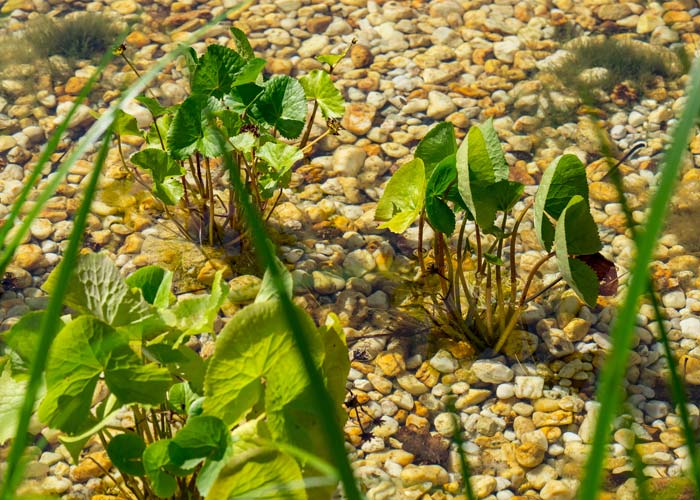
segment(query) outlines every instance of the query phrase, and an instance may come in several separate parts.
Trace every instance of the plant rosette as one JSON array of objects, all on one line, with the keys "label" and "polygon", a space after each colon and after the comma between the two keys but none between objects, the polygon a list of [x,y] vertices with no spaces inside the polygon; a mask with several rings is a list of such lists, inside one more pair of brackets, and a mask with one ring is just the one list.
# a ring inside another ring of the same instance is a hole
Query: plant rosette
[{"label": "plant rosette", "polygon": [[[441,330],[449,336],[471,342],[476,349],[492,348],[499,352],[516,329],[520,315],[528,302],[537,296],[528,293],[536,274],[543,264],[552,258],[556,259],[563,280],[591,307],[595,306],[599,294],[615,294],[617,280],[614,265],[599,253],[602,247],[597,228],[590,212],[585,167],[575,155],[568,154],[556,158],[545,171],[536,195],[516,217],[512,212],[515,206],[523,197],[524,185],[509,179],[509,169],[498,137],[490,120],[483,124],[471,127],[461,144],[457,144],[453,124],[441,123],[432,128],[418,144],[413,159],[400,167],[389,180],[376,207],[375,218],[383,223],[379,226],[401,234],[419,219],[418,255],[423,276],[431,273],[439,276],[436,308],[442,321]],[[539,260],[525,279],[522,288],[516,264],[516,240],[519,226],[529,208],[534,205],[535,233],[547,254]],[[435,233],[430,255],[424,255],[422,239],[426,223]],[[467,224],[470,220],[474,225],[474,231],[467,235]],[[450,244],[456,231],[456,244]]]}]

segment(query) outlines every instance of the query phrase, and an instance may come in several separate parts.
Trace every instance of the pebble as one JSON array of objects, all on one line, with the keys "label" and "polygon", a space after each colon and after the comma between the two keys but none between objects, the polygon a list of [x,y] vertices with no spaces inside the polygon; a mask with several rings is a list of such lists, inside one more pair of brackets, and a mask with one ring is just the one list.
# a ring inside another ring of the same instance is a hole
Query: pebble
[{"label": "pebble", "polygon": [[544,384],[544,378],[537,376],[516,376],[515,379],[514,392],[516,397],[526,399],[536,399],[542,397],[542,395]]},{"label": "pebble", "polygon": [[367,134],[370,130],[372,128],[376,113],[376,108],[370,104],[364,103],[351,103],[346,106],[346,110],[341,123],[343,127],[353,134],[360,136]]},{"label": "pebble", "polygon": [[439,91],[430,91],[428,95],[428,102],[427,115],[435,120],[439,120],[444,118],[453,112],[456,111],[457,107],[449,96]]},{"label": "pebble", "polygon": [[448,482],[449,478],[447,471],[442,467],[438,465],[408,465],[401,471],[401,479],[407,486],[428,482],[435,486],[444,484]]},{"label": "pebble", "polygon": [[501,362],[490,360],[478,360],[472,364],[471,369],[474,374],[480,381],[490,383],[497,384],[511,381],[514,375],[513,370]]},{"label": "pebble", "polygon": [[449,351],[441,349],[430,359],[430,365],[438,371],[442,373],[452,373],[456,370],[458,366],[458,362],[454,358]]},{"label": "pebble", "polygon": [[675,290],[662,295],[662,302],[665,307],[676,309],[681,309],[685,306],[686,300],[685,293],[681,290]]}]

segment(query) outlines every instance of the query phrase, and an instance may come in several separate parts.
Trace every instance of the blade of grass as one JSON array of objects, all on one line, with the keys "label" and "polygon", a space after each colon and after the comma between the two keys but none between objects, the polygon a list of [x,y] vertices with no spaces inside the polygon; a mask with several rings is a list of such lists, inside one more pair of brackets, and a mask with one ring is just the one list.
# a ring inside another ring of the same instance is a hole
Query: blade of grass
[{"label": "blade of grass", "polygon": [[648,266],[651,261],[655,245],[662,229],[665,216],[681,166],[681,162],[691,131],[695,124],[700,108],[700,63],[696,59],[690,73],[690,83],[688,87],[688,98],[682,115],[674,131],[671,144],[665,153],[660,182],[651,202],[649,214],[643,231],[640,232],[637,244],[637,255],[633,267],[626,297],[612,328],[613,348],[601,371],[600,381],[595,398],[601,403],[601,409],[596,424],[592,447],[584,472],[584,480],[579,494],[579,500],[596,500],[600,489],[603,463],[607,444],[610,440],[610,431],[612,422],[620,405],[620,395],[616,388],[621,386],[627,365],[632,337],[636,322],[637,302],[647,288],[648,278]]},{"label": "blade of grass", "polygon": [[[112,107],[107,110],[90,128],[80,140],[77,145],[49,179],[47,185],[37,198],[32,208],[25,217],[11,241],[5,246],[0,254],[0,276],[4,273],[23,237],[27,234],[32,221],[36,218],[43,207],[54,193],[71,167],[102,135],[113,121],[116,112],[124,103],[140,94],[152,80],[158,76],[164,67],[176,58],[183,54],[192,43],[202,37],[209,29],[223,20],[234,11],[242,10],[250,4],[253,0],[246,0],[214,17],[211,21],[195,32],[182,44],[162,58],[130,86],[121,96]],[[58,139],[52,138],[47,145],[45,155],[47,161],[60,140],[60,135]],[[6,235],[13,225],[7,222],[0,231],[0,236]],[[21,205],[16,202],[13,206],[13,211],[19,213]],[[22,201],[26,200],[26,194]]]},{"label": "blade of grass", "polygon": [[[650,298],[654,311],[655,319],[659,325],[659,336],[664,349],[664,353],[669,369],[669,374],[672,397],[672,402],[677,406],[685,439],[691,466],[691,477],[696,493],[696,498],[700,498],[700,459],[693,429],[691,426],[687,406],[688,400],[668,338],[668,333],[663,324],[664,316],[660,307],[653,280],[648,279],[646,294]],[[623,162],[634,154],[644,144],[638,144],[628,151],[621,160],[613,164],[611,152],[602,136],[602,130],[599,126],[598,131],[600,141],[603,146],[603,155],[609,159],[610,168],[605,177],[609,176],[618,193],[618,200],[621,204],[627,227],[631,232],[633,241],[638,241],[638,231],[627,199],[624,195],[624,188],[622,178],[618,168]],[[592,120],[597,121],[597,117],[592,114]],[[641,495],[643,485],[639,485]]]},{"label": "blade of grass", "polygon": [[[286,293],[281,273],[276,265],[271,265],[276,259],[273,245],[267,236],[262,216],[252,204],[239,176],[230,174],[230,181],[237,196],[242,210],[242,214],[247,223],[254,245],[257,259],[261,267],[268,270],[272,282],[279,295],[280,302],[311,385],[315,389],[313,393],[316,399],[316,407],[321,420],[322,429],[342,482],[347,500],[360,500],[361,496],[359,491],[345,450],[343,432],[333,417],[337,411],[333,401],[326,388],[320,372],[316,367],[299,317],[291,298]],[[236,170],[230,155],[224,155],[223,160],[227,171],[233,174]],[[225,150],[225,138],[218,129],[215,136],[221,150]]]},{"label": "blade of grass", "polygon": [[98,154],[94,168],[85,191],[85,196],[80,206],[59,271],[54,291],[51,296],[40,326],[40,335],[35,357],[32,361],[23,404],[20,410],[16,434],[7,461],[3,484],[0,490],[0,500],[11,500],[23,476],[25,462],[21,460],[26,444],[29,423],[51,344],[61,324],[60,318],[63,308],[63,298],[67,290],[80,248],[83,234],[86,226],[86,221],[95,192],[101,171],[109,149],[111,134],[111,129],[105,136]]},{"label": "blade of grass", "polygon": [[[16,248],[21,238],[13,238],[13,242],[8,246],[4,245],[5,240],[29,195],[50,157],[55,151],[72,118],[75,114],[80,104],[84,101],[99,77],[114,57],[112,50],[108,50],[101,58],[97,67],[81,90],[66,116],[51,136],[45,147],[41,153],[37,163],[32,170],[21,191],[12,205],[10,212],[0,228],[0,242],[2,250],[2,264],[0,264],[0,275],[4,274],[6,264],[6,254],[13,255]],[[123,32],[118,39],[117,45],[123,41],[127,34]]]},{"label": "blade of grass", "polygon": [[460,460],[460,470],[464,484],[464,493],[467,499],[468,500],[477,500],[471,484],[470,479],[471,476],[463,447],[464,442],[461,435],[461,422],[453,403],[448,410],[453,419],[455,429],[452,435],[452,440],[455,444],[457,448],[457,453]]},{"label": "blade of grass", "polygon": [[653,291],[649,294],[655,314],[655,318],[659,327],[660,340],[664,348],[664,352],[669,369],[669,375],[672,397],[672,399],[678,408],[678,411],[690,460],[691,470],[690,476],[696,492],[696,498],[700,498],[700,462],[698,454],[695,432],[691,426],[687,405],[688,401],[684,387],[679,374],[675,358],[672,351],[666,329],[663,321],[664,319],[657,296]]}]

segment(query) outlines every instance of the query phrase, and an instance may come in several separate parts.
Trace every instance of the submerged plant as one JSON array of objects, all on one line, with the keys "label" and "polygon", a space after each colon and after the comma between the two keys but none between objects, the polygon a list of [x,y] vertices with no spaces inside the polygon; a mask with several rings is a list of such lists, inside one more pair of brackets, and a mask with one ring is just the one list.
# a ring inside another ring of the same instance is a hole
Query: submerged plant
[{"label": "submerged plant", "polygon": [[103,14],[95,12],[81,12],[61,18],[55,18],[47,16],[37,16],[30,21],[23,37],[37,56],[46,58],[57,55],[72,59],[91,59],[101,56],[115,42],[120,31],[118,24],[114,20]]},{"label": "submerged plant", "polygon": [[[137,135],[146,139],[146,147],[123,161],[141,184],[150,184],[142,176],[142,171],[151,174],[153,195],[161,202],[164,211],[178,227],[183,235],[194,241],[223,245],[240,240],[247,227],[240,215],[240,201],[230,186],[232,175],[243,180],[248,198],[268,219],[281,197],[282,191],[290,182],[292,167],[310,151],[313,144],[328,134],[338,133],[338,119],[344,114],[345,104],[340,92],[333,84],[330,73],[347,51],[337,55],[319,56],[319,60],[328,64],[331,71],[314,70],[298,79],[280,74],[266,80],[261,76],[266,61],[256,56],[242,31],[232,27],[231,32],[236,42],[237,50],[211,44],[200,58],[191,48],[186,55],[190,76],[191,95],[180,104],[166,108],[149,96],[137,98],[151,113],[155,121],[147,132],[140,130],[132,116],[121,112],[116,130],[120,153],[122,149],[121,135]],[[318,108],[326,120],[327,130],[312,142],[308,142]],[[228,175],[229,187],[223,191],[217,191],[217,180]],[[232,168],[224,169],[221,158],[229,154],[233,159]],[[220,130],[227,140],[222,148],[214,137]],[[314,103],[310,114],[307,107],[309,101]],[[125,57],[123,46],[119,54]]]},{"label": "submerged plant", "polygon": [[[575,155],[567,154],[555,159],[546,170],[536,195],[517,216],[509,227],[509,215],[523,195],[524,187],[521,183],[508,180],[509,169],[492,123],[488,122],[470,129],[462,144],[458,148],[452,124],[443,122],[434,127],[417,146],[414,159],[397,170],[388,183],[376,209],[376,219],[384,222],[380,226],[401,234],[419,217],[419,260],[424,279],[430,275],[438,288],[438,311],[444,319],[443,332],[450,336],[470,341],[477,349],[491,348],[501,350],[516,327],[521,313],[529,301],[539,295],[530,293],[532,283],[541,265],[555,257],[564,281],[589,305],[595,305],[598,295],[615,293],[617,280],[613,264],[600,255],[601,244],[596,225],[590,213],[585,167]],[[534,205],[535,232],[546,253],[535,265],[524,280],[522,288],[516,266],[516,241],[519,227],[527,211]],[[422,239],[425,223],[435,232],[429,264],[423,254]],[[457,230],[457,214],[462,214],[455,245],[450,241]],[[473,240],[467,233],[468,221],[474,221]]]},{"label": "submerged plant", "polygon": [[574,90],[579,94],[589,95],[592,88],[600,88],[607,92],[611,91],[616,84],[623,82],[632,82],[639,90],[650,84],[657,76],[666,79],[679,76],[682,70],[681,62],[673,51],[639,41],[619,39],[614,37],[596,36],[598,37],[581,37],[573,40],[566,45],[567,54],[549,67],[547,71],[553,73],[566,88]]}]

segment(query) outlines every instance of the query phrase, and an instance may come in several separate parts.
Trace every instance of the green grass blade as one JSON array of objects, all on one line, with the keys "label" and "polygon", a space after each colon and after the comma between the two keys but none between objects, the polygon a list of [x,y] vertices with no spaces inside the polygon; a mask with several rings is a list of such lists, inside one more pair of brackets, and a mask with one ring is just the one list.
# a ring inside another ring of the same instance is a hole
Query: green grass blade
[{"label": "green grass blade", "polygon": [[[321,420],[322,430],[342,482],[347,500],[360,500],[361,496],[355,480],[345,449],[343,432],[333,417],[337,410],[332,399],[327,390],[321,374],[315,365],[298,315],[295,310],[291,297],[287,296],[281,273],[276,265],[272,265],[276,259],[274,247],[267,235],[261,215],[252,204],[240,178],[231,174],[230,181],[239,202],[243,217],[246,222],[253,240],[257,258],[261,267],[268,270],[272,282],[279,295],[281,305],[292,333],[311,386],[315,389],[316,406]],[[225,168],[229,172],[235,171],[231,155],[223,155]],[[225,150],[225,138],[218,130],[215,136],[221,150]]]},{"label": "green grass blade", "polygon": [[[0,257],[0,275],[4,274],[8,262],[7,257],[11,258],[23,234],[19,238],[15,237],[10,245],[4,246],[5,241],[31,191],[51,156],[55,151],[60,141],[79,105],[84,101],[99,77],[114,57],[112,50],[107,50],[100,60],[97,67],[81,90],[65,118],[59,125],[52,135],[41,153],[37,163],[12,206],[9,214],[0,228],[0,244],[3,251]],[[115,48],[125,38],[126,33],[122,33],[116,43]]]},{"label": "green grass blade", "polygon": [[51,345],[61,323],[60,319],[63,309],[63,298],[67,290],[80,248],[88,214],[96,191],[98,180],[108,152],[111,139],[111,130],[105,136],[97,157],[95,166],[85,191],[85,196],[80,206],[59,271],[54,292],[51,296],[40,326],[41,333],[36,355],[30,367],[30,377],[27,383],[25,397],[21,408],[15,437],[7,461],[3,484],[0,490],[0,500],[11,500],[22,478],[25,464],[22,457],[26,444],[29,423]]},{"label": "green grass blade", "polygon": [[653,293],[649,293],[655,313],[655,318],[659,327],[660,340],[664,348],[664,354],[666,358],[669,369],[669,379],[673,401],[677,407],[685,439],[691,466],[690,477],[695,489],[696,497],[700,499],[700,463],[697,446],[695,433],[691,425],[687,406],[688,400],[681,378],[678,372],[677,363],[670,345],[667,332],[663,322],[664,319],[657,296]]},{"label": "green grass blade", "polygon": [[461,435],[461,423],[458,415],[454,407],[449,409],[453,418],[455,429],[452,436],[452,440],[455,444],[457,448],[457,452],[460,460],[460,470],[464,484],[464,492],[467,500],[477,500],[470,481],[471,473],[470,475],[469,467],[463,447],[464,442]]},{"label": "green grass blade", "polygon": [[691,70],[687,101],[682,115],[674,131],[672,143],[666,151],[659,184],[651,202],[649,215],[643,231],[638,236],[637,255],[629,282],[626,297],[612,328],[613,348],[602,370],[596,398],[602,405],[596,424],[592,448],[584,470],[584,479],[579,495],[579,500],[595,500],[599,494],[602,478],[602,469],[607,445],[610,440],[610,431],[612,422],[621,403],[620,392],[616,389],[621,387],[629,356],[629,350],[635,326],[638,300],[646,290],[648,279],[648,267],[653,255],[653,251],[663,226],[665,216],[681,166],[681,162],[690,133],[694,126],[700,109],[700,65],[696,59]]},{"label": "green grass blade", "polygon": [[[87,149],[101,137],[113,121],[117,109],[121,107],[125,102],[139,95],[153,79],[157,77],[166,65],[184,53],[189,45],[203,36],[211,27],[224,20],[231,12],[245,8],[253,0],[246,0],[214,17],[211,21],[195,32],[182,44],[162,58],[130,86],[121,96],[112,107],[107,110],[90,128],[80,140],[75,148],[61,164],[50,179],[47,185],[39,195],[33,207],[25,217],[21,225],[12,239],[5,247],[0,255],[0,276],[2,274],[11,260],[17,247],[29,230],[32,221],[36,218],[43,207],[54,193],[65,176],[74,163],[84,154]],[[13,225],[6,222],[7,228],[3,227],[6,235]],[[53,136],[48,145],[59,143]],[[21,206],[16,203],[18,214]],[[48,158],[53,151],[47,154]]]}]

